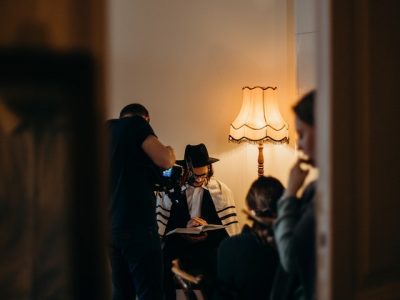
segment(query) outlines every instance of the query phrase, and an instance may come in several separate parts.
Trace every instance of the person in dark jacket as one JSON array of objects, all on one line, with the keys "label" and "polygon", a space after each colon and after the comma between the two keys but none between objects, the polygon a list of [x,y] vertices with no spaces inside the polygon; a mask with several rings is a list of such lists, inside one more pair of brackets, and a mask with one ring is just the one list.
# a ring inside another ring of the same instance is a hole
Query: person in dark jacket
[{"label": "person in dark jacket", "polygon": [[268,299],[270,294],[274,277],[279,261],[278,255],[276,250],[269,241],[272,234],[271,224],[276,216],[276,205],[284,190],[283,186],[279,180],[273,177],[266,177],[262,176],[253,182],[248,192],[246,199],[247,206],[250,210],[249,214],[253,222],[253,227],[245,226],[240,234],[229,238],[221,242],[218,251],[218,276],[222,287],[214,298],[221,299],[239,299],[243,300],[264,299]]},{"label": "person in dark jacket", "polygon": [[[295,105],[294,110],[296,117],[296,127],[298,134],[298,148],[302,155],[295,164],[290,171],[287,189],[282,197],[278,202],[278,218],[275,224],[275,240],[278,250],[281,266],[280,272],[286,272],[286,276],[277,276],[286,280],[276,280],[273,293],[271,299],[300,299],[310,300],[315,298],[315,287],[316,261],[315,252],[315,219],[314,210],[315,182],[310,183],[305,189],[303,194],[299,197],[297,195],[305,180],[309,173],[310,167],[316,166],[314,115],[314,106],[315,90],[307,94]],[[282,290],[285,290],[286,295],[282,296]]]}]

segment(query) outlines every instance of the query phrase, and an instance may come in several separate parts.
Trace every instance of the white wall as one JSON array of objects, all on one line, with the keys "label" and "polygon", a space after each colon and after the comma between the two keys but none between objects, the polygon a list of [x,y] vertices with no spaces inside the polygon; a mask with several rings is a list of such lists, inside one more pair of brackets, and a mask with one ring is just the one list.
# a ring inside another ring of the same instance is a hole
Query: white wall
[{"label": "white wall", "polygon": [[[210,155],[222,159],[214,165],[216,177],[226,183],[233,191],[239,208],[244,207],[244,199],[251,182],[257,177],[257,147],[253,145],[240,145],[228,143],[229,125],[239,112],[242,100],[241,87],[249,85],[278,86],[278,99],[282,114],[290,126],[291,146],[266,145],[264,150],[266,175],[276,176],[286,184],[288,170],[294,159],[293,143],[295,139],[291,107],[296,99],[294,52],[293,1],[274,0],[109,0],[109,16],[110,64],[108,117],[116,117],[123,106],[131,102],[140,102],[148,108],[151,114],[151,124],[162,142],[174,146],[178,159],[183,158],[185,145],[203,142],[207,145]],[[241,222],[245,220],[241,214]]]}]

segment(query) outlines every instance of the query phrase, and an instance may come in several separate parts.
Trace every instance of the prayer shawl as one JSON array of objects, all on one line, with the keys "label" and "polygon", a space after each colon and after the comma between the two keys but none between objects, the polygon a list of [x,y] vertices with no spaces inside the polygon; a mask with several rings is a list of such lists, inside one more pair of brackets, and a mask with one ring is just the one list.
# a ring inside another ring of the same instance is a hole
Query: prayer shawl
[{"label": "prayer shawl", "polygon": [[[215,207],[217,214],[220,219],[222,224],[226,226],[225,228],[230,236],[240,233],[240,230],[233,195],[230,189],[223,183],[211,177],[208,183],[204,188],[209,191]],[[172,202],[166,193],[161,192],[157,194],[157,204],[156,209],[158,228],[158,232],[161,237],[165,235],[165,230],[169,220]],[[182,188],[183,192],[186,188],[185,186]]]}]

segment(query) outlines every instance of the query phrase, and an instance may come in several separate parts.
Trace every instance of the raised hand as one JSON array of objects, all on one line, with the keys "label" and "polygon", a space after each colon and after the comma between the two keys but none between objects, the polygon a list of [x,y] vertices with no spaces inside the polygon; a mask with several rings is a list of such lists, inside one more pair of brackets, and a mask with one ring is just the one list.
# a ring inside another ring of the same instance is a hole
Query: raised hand
[{"label": "raised hand", "polygon": [[287,189],[286,190],[284,194],[284,197],[295,196],[304,183],[304,182],[306,178],[309,173],[309,169],[305,169],[301,166],[304,164],[308,165],[308,161],[303,159],[299,159],[295,164],[290,171]]}]

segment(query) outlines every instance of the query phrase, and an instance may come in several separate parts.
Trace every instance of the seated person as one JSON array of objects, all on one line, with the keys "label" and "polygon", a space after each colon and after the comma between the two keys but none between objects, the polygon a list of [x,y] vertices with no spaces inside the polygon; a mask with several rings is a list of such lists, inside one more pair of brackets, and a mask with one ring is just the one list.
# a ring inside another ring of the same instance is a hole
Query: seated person
[{"label": "seated person", "polygon": [[250,210],[249,215],[253,222],[252,228],[245,224],[240,234],[224,240],[221,243],[218,250],[218,277],[221,284],[216,293],[215,299],[239,299],[243,300],[248,299],[269,299],[270,294],[276,270],[279,263],[279,258],[276,250],[269,241],[272,237],[272,223],[276,217],[277,209],[277,202],[284,190],[283,186],[279,180],[273,177],[266,177],[262,176],[255,180],[251,186],[246,197],[246,204]]},{"label": "seated person", "polygon": [[[159,227],[159,233],[162,238],[165,270],[165,281],[166,299],[175,299],[175,289],[171,269],[171,263],[173,259],[179,258],[183,269],[189,273],[196,275],[200,274],[204,275],[205,289],[202,291],[206,294],[210,288],[210,284],[216,276],[216,269],[217,249],[221,241],[231,235],[239,233],[239,227],[234,200],[231,191],[226,185],[212,177],[213,173],[212,164],[219,160],[208,156],[207,147],[203,144],[197,145],[186,145],[184,160],[176,162],[184,167],[184,174],[181,189],[178,193],[159,193],[157,199],[157,219]],[[223,229],[210,231],[197,235],[177,234],[165,235],[170,231],[176,228],[189,227],[194,227],[205,224],[221,224],[227,226]]]}]

